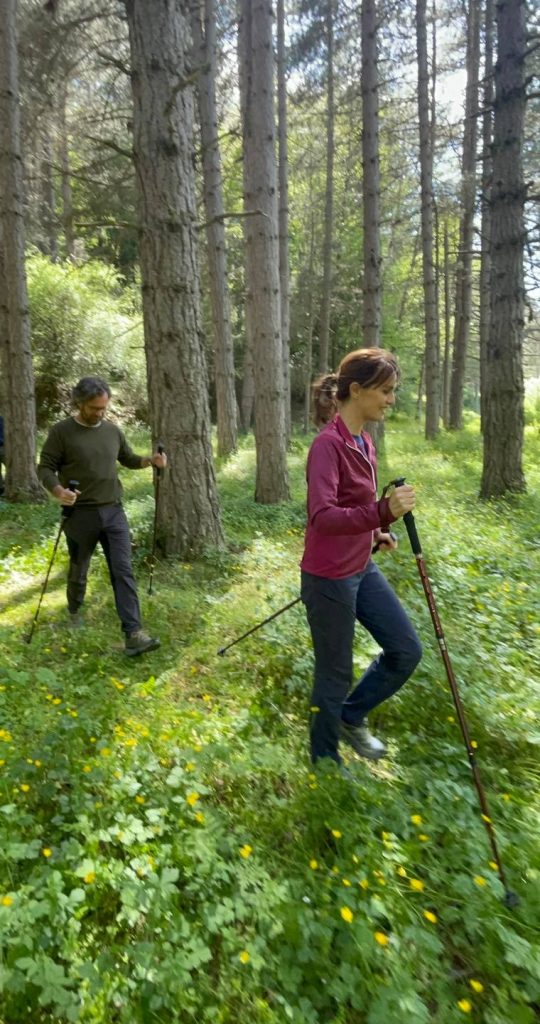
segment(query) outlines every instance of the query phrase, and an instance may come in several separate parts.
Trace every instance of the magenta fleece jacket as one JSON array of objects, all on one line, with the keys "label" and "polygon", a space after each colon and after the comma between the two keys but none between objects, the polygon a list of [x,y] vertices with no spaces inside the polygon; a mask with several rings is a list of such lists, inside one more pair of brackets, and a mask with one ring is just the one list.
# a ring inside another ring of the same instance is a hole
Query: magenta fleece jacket
[{"label": "magenta fleece jacket", "polygon": [[312,444],[309,452],[306,471],[308,488],[307,506],[308,520],[301,569],[311,574],[333,579],[345,578],[363,570],[369,561],[373,545],[374,535],[381,530],[385,531],[394,520],[386,497],[377,501],[376,458],[373,442],[367,433],[361,434],[366,446],[366,454],[360,451],[348,429],[338,415],[332,422],[322,429]]}]

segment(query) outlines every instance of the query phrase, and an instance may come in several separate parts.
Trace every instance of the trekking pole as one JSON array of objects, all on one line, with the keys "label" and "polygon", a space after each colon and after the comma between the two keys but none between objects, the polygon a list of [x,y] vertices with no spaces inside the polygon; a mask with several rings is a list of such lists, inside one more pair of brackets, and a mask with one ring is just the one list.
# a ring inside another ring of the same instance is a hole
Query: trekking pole
[{"label": "trekking pole", "polygon": [[[73,506],[64,506],[62,507],[60,524],[53,551],[42,588],[37,608],[28,634],[23,640],[30,645],[37,622],[43,598],[47,587],[50,574],[55,558],[60,538],[65,526],[66,519],[72,510]],[[80,482],[76,480],[69,480],[67,490],[76,491]]]},{"label": "trekking pole", "polygon": [[217,652],[218,655],[222,656],[232,647],[237,644],[256,631],[301,601],[301,597],[299,596],[264,620],[259,623],[224,647],[220,648]]},{"label": "trekking pole", "polygon": [[[149,585],[147,594],[152,595],[152,590],[153,576],[156,559],[157,530],[160,484],[162,471],[161,467],[155,467],[156,471],[155,484],[155,506],[154,515],[153,538],[151,557]],[[160,443],[156,446],[158,454],[163,454],[165,450],[164,445]]]},{"label": "trekking pole", "polygon": [[[507,908],[513,909],[519,905],[518,895],[508,888],[505,873],[498,850],[494,829],[486,797],[476,762],[474,749],[471,742],[467,722],[446,644],[433,593],[427,572],[413,514],[409,510],[403,517],[412,550],[416,558],[418,568],[439,647],[444,664],[468,757],[482,812],[482,819],[485,825],[494,859],[497,865],[498,873],[505,891],[504,902]],[[390,481],[383,491],[383,498],[390,487],[404,485],[405,477]]]}]

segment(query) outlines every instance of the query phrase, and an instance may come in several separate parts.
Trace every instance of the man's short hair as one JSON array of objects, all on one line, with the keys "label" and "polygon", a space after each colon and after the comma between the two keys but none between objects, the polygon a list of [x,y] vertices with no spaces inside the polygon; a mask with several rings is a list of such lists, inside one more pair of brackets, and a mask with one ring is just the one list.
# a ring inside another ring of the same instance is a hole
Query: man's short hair
[{"label": "man's short hair", "polygon": [[98,396],[105,395],[109,398],[111,397],[111,391],[109,386],[103,379],[98,377],[89,376],[81,379],[74,387],[72,391],[72,400],[74,405],[78,405],[86,402]]}]

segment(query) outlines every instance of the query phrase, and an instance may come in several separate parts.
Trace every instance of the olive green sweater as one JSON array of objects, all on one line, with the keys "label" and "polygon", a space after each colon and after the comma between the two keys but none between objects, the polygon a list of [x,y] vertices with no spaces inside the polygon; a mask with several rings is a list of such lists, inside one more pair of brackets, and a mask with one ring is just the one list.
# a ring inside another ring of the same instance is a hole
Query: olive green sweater
[{"label": "olive green sweater", "polygon": [[118,478],[116,462],[133,469],[141,468],[142,457],[132,451],[119,427],[105,419],[97,427],[87,427],[78,423],[73,417],[68,417],[52,427],[43,447],[38,468],[38,475],[42,484],[50,491],[60,483],[64,488],[72,478],[78,481],[78,489],[81,493],[76,506],[96,506],[120,502],[122,494],[122,486]]}]

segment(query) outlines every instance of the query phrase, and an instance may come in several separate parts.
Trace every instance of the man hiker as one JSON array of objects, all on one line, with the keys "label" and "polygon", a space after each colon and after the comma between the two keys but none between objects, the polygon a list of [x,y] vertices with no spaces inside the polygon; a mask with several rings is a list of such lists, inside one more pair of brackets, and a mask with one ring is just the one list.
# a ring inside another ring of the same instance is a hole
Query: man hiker
[{"label": "man hiker", "polygon": [[[117,610],[125,637],[125,654],[135,656],[158,647],[160,642],[142,629],[139,602],[131,562],[131,545],[128,524],[121,502],[122,486],[118,478],[116,462],[132,470],[155,466],[163,469],[168,462],[165,453],[142,457],[132,451],[118,426],[105,418],[111,394],[108,384],[99,377],[84,377],[72,390],[74,413],[52,426],[42,450],[38,470],[39,480],[63,506],[70,507],[64,526],[70,558],[67,585],[67,596],[70,624],[74,627],[81,625],[80,610],[85,595],[89,563],[99,540],[108,565]],[[70,490],[67,486],[70,480],[78,480],[77,491]]]}]

